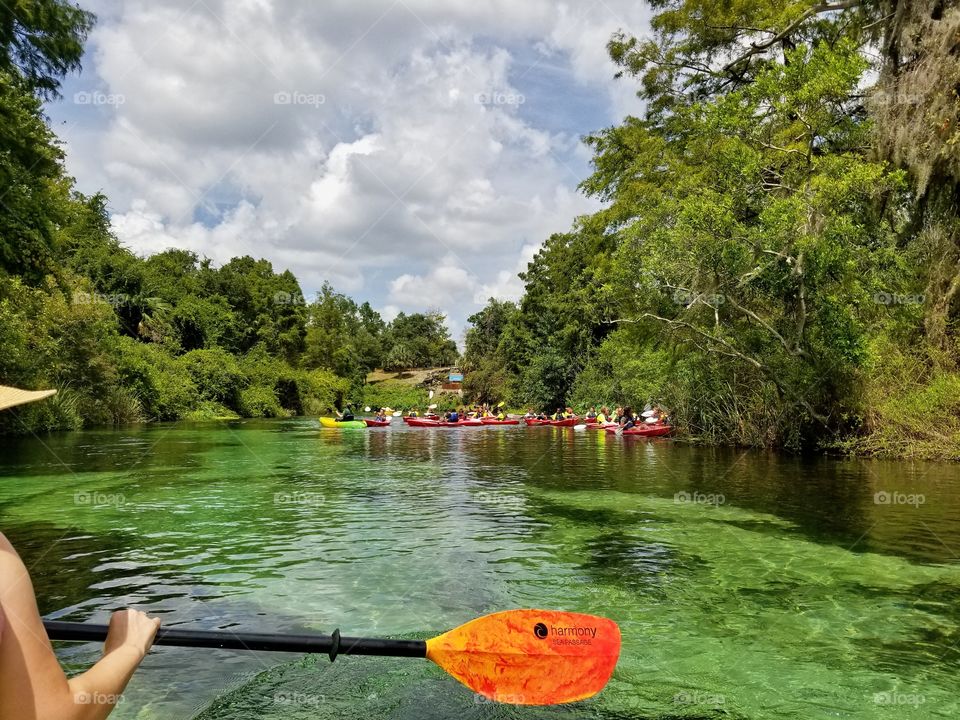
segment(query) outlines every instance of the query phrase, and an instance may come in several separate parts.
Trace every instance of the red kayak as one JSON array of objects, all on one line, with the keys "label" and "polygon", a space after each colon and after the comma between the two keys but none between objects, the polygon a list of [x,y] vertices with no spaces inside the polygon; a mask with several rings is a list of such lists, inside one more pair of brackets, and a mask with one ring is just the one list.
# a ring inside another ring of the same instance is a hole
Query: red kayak
[{"label": "red kayak", "polygon": [[573,427],[580,423],[580,419],[576,417],[569,418],[558,420],[553,420],[547,421],[551,426],[562,427]]},{"label": "red kayak", "polygon": [[615,423],[586,423],[586,429],[595,430],[604,430],[608,428],[615,428],[619,426]]},{"label": "red kayak", "polygon": [[501,420],[496,418],[490,417],[486,417],[488,418],[483,418],[479,421],[484,425],[518,425],[520,421],[516,419],[505,419]]},{"label": "red kayak", "polygon": [[402,419],[405,423],[410,423],[410,421],[418,421],[422,420],[435,421],[439,421],[439,416],[433,415],[427,415],[423,416],[403,416]]},{"label": "red kayak", "polygon": [[414,418],[407,420],[407,424],[412,427],[479,427],[484,424],[478,420],[467,420],[456,422],[452,422]]},{"label": "red kayak", "polygon": [[524,418],[524,423],[528,426],[545,426],[549,425],[551,421],[547,420],[541,420],[534,418]]},{"label": "red kayak", "polygon": [[372,419],[368,419],[364,418],[364,421],[367,427],[386,427],[390,425],[390,421],[386,420],[382,421]]},{"label": "red kayak", "polygon": [[[624,435],[648,437],[659,437],[668,435],[672,430],[672,426],[660,424],[651,424],[649,425],[642,425],[636,426],[628,430],[625,430],[620,434]],[[611,433],[616,433],[618,429],[617,427],[606,428],[606,432]]]}]

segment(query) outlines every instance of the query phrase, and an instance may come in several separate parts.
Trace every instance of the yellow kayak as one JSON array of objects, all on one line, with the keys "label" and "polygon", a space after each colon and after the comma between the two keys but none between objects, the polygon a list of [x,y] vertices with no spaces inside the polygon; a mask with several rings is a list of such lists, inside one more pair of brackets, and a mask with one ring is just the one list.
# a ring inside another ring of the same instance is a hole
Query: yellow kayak
[{"label": "yellow kayak", "polygon": [[366,426],[365,422],[361,420],[342,421],[329,417],[322,417],[319,419],[323,428],[365,428]]}]

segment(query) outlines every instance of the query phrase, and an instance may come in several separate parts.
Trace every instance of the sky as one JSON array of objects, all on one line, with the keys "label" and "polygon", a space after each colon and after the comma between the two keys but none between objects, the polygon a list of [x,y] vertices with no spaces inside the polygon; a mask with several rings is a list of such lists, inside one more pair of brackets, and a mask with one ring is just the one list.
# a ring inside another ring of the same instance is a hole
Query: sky
[{"label": "sky", "polygon": [[649,7],[635,0],[559,3],[540,0],[137,0],[80,0],[99,17],[88,42],[82,72],[65,81],[62,100],[48,102],[47,111],[67,153],[67,168],[82,192],[107,194],[114,232],[125,246],[143,256],[172,247],[190,249],[219,265],[241,254],[268,258],[278,272],[290,268],[308,298],[326,282],[360,302],[367,300],[389,320],[399,312],[445,312],[453,338],[461,342],[467,318],[489,298],[517,299],[523,291],[518,276],[550,233],[568,231],[576,217],[600,207],[576,189],[590,171],[590,154],[580,137],[641,112],[634,79],[616,80],[605,46],[614,31],[644,36],[649,28]]}]

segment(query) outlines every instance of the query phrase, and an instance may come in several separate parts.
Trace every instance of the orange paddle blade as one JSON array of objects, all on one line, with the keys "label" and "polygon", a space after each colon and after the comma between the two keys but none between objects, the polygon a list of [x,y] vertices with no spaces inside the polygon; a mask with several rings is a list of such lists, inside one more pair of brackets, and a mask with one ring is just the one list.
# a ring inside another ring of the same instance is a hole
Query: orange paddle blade
[{"label": "orange paddle blade", "polygon": [[546,610],[523,609],[496,613],[475,620],[427,641],[427,657],[472,690],[494,701],[514,704],[543,705],[566,703],[591,697],[605,686],[612,674],[619,656],[621,640],[618,625],[609,619],[583,614]]}]

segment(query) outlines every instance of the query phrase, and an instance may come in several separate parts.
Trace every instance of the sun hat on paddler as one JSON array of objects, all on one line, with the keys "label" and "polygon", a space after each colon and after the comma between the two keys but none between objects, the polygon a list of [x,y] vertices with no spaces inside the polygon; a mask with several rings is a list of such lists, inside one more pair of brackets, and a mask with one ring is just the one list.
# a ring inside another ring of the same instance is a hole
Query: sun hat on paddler
[{"label": "sun hat on paddler", "polygon": [[40,400],[54,395],[57,391],[55,390],[49,390],[29,391],[7,386],[0,385],[0,410],[23,404]]}]

